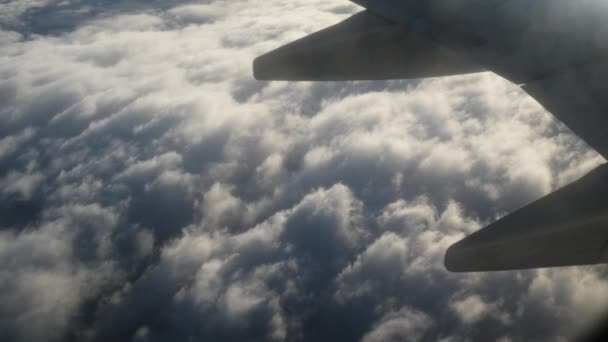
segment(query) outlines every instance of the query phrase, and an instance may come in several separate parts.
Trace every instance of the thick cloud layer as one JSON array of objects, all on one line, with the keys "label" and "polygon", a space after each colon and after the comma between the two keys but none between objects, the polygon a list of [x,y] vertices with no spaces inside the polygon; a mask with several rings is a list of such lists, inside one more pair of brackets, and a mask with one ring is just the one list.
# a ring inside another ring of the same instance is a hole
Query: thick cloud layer
[{"label": "thick cloud layer", "polygon": [[0,340],[24,341],[323,340],[497,340],[553,340],[573,336],[594,322],[605,309],[608,287],[605,266],[481,274],[449,274],[442,265],[443,252],[450,244],[503,215],[579,177],[603,161],[517,87],[489,73],[475,75],[412,81],[329,83],[256,82],[251,77],[251,61],[257,55],[347,17],[359,9],[345,1],[295,0],[235,1],[189,3],[52,1],[11,1],[0,3],[0,104],[0,261]]}]

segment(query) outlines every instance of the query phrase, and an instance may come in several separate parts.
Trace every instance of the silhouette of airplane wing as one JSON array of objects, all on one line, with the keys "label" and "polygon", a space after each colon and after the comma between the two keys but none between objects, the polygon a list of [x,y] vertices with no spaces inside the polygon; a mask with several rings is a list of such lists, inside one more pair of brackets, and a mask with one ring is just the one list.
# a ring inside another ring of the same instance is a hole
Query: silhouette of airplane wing
[{"label": "silhouette of airplane wing", "polygon": [[575,133],[604,157],[608,157],[608,86],[606,82],[608,78],[608,64],[604,62],[595,62],[562,69],[526,84],[521,87]]},{"label": "silhouette of airplane wing", "polygon": [[608,202],[604,200],[608,190],[608,164],[604,164],[577,181],[521,209],[474,233],[451,246],[446,253],[445,262],[447,270],[460,272],[473,271],[491,271],[604,263],[608,262],[608,242],[606,238],[608,223]]},{"label": "silhouette of airplane wing", "polygon": [[[351,0],[367,9],[342,22],[257,58],[254,62],[254,75],[259,80],[304,80],[321,81],[397,79],[434,77],[485,71],[492,71],[518,85],[603,156],[608,158],[608,87],[604,83],[608,76],[608,42],[608,4],[603,0],[544,0],[531,2],[527,0],[462,0],[452,1],[430,0]],[[608,189],[608,165],[603,165],[571,184],[509,215],[452,245],[446,253],[445,263],[447,270],[459,272],[505,270],[604,263],[608,262],[608,203],[605,199]]]},{"label": "silhouette of airplane wing", "polygon": [[338,24],[308,36],[262,56],[254,60],[254,77],[259,80],[298,80],[321,81],[371,80],[416,78],[452,75],[484,71],[482,67],[468,60],[461,55],[453,51],[405,30],[402,26],[395,25],[381,18],[364,11]]}]

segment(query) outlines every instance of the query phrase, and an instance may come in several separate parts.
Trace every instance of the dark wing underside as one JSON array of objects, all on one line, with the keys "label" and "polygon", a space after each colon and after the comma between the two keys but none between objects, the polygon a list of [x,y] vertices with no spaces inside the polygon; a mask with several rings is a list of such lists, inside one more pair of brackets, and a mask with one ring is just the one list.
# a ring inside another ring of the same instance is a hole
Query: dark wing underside
[{"label": "dark wing underside", "polygon": [[604,164],[577,181],[521,209],[474,233],[450,247],[446,253],[445,264],[448,270],[458,272],[481,271],[491,271],[604,263],[608,262],[608,202],[606,198],[608,191],[608,164]]},{"label": "dark wing underside", "polygon": [[338,24],[303,38],[257,58],[254,62],[254,75],[257,80],[299,80],[322,81],[372,80],[435,77],[484,71],[484,68],[470,62],[462,56],[446,48],[440,46],[414,33],[407,32],[403,27],[390,23],[365,11],[363,11]]},{"label": "dark wing underside", "polygon": [[[449,270],[460,272],[505,270],[608,263],[608,164],[604,164],[577,181],[507,216],[451,246],[446,254],[445,265]],[[575,133],[603,156],[608,158],[608,87],[605,83],[608,75],[607,63],[590,63],[561,69],[529,82],[521,87]]]},{"label": "dark wing underside", "polygon": [[608,83],[608,62],[599,62],[565,68],[528,83],[521,87],[527,92],[563,123],[604,157],[608,159]]}]

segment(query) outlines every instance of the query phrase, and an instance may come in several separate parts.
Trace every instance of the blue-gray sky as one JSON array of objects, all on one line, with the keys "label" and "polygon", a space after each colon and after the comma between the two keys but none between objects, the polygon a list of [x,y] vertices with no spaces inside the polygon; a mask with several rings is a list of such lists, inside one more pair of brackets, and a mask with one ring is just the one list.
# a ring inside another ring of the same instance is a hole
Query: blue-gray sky
[{"label": "blue-gray sky", "polygon": [[360,9],[345,0],[291,0],[138,2],[25,0],[0,2],[0,261],[0,340],[22,341],[357,340],[370,341],[401,340],[567,340],[592,324],[603,313],[608,295],[606,265],[483,274],[449,274],[441,263],[446,248],[463,236],[581,176],[603,160],[514,85],[490,73],[413,81],[326,83],[258,82],[252,79],[251,62],[255,56],[348,17]]}]

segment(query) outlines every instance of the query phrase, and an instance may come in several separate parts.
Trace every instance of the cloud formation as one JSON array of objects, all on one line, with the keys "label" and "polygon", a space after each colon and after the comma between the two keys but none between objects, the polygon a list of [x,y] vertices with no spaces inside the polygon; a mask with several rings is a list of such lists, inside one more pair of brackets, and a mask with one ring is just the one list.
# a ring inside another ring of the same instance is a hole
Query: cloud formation
[{"label": "cloud formation", "polygon": [[381,82],[316,83],[256,82],[251,77],[251,60],[263,52],[341,20],[359,9],[345,1],[274,0],[270,1],[145,2],[11,1],[1,4],[0,114],[0,259],[8,262],[0,272],[0,339],[17,341],[108,340],[162,341],[183,340],[462,340],[466,339],[543,340],[571,337],[602,314],[608,289],[604,266],[483,274],[448,274],[441,262],[447,246],[501,216],[573,180],[600,163],[601,159],[515,86],[489,73],[436,79]]}]

